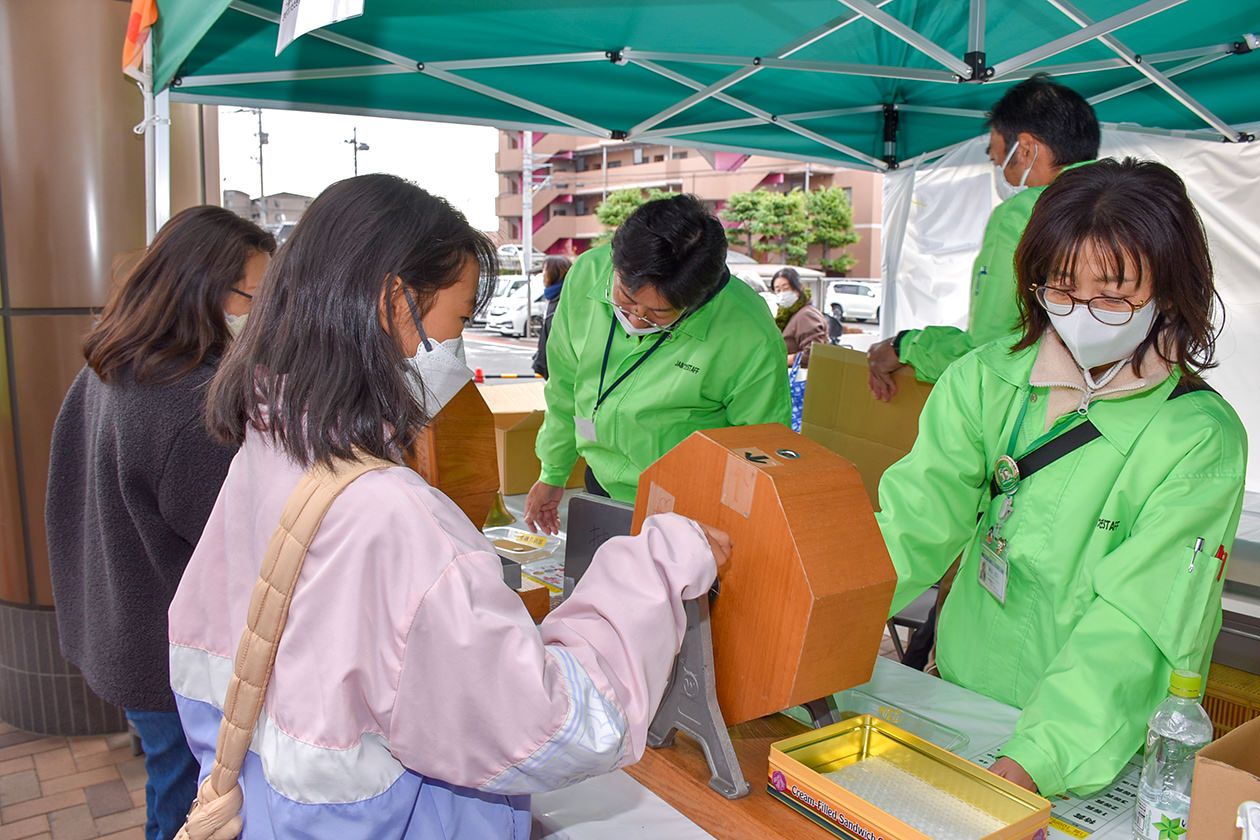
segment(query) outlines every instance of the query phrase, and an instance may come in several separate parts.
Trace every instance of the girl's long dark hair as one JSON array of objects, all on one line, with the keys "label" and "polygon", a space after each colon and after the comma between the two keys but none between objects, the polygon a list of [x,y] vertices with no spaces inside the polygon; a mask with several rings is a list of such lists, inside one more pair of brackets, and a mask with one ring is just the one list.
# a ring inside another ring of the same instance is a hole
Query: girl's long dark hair
[{"label": "girl's long dark hair", "polygon": [[232,286],[243,278],[247,260],[257,252],[274,253],[276,240],[260,227],[219,206],[196,206],[179,212],[162,227],[133,270],[113,290],[97,322],[82,344],[87,363],[104,382],[116,382],[125,370],[137,384],[159,384],[179,378],[205,362],[221,356],[230,339],[224,315],[224,302]]},{"label": "girl's long dark hair", "polygon": [[212,434],[226,444],[242,444],[248,424],[264,432],[301,466],[353,458],[355,449],[389,460],[409,444],[430,417],[411,390],[386,294],[396,276],[410,289],[422,314],[428,311],[438,290],[454,285],[469,258],[481,267],[478,308],[489,298],[497,272],[496,253],[489,239],[444,200],[392,175],[372,174],[335,182],[312,202],[270,268],[243,335],[231,347],[211,385],[207,403],[208,426]]},{"label": "girl's long dark hair", "polygon": [[1141,359],[1152,346],[1161,357],[1190,377],[1215,366],[1214,353],[1217,330],[1213,322],[1213,309],[1221,301],[1213,285],[1213,273],[1205,231],[1181,179],[1165,165],[1128,158],[1121,162],[1109,159],[1063,171],[1038,199],[1015,255],[1022,335],[1013,352],[1033,345],[1051,324],[1048,315],[1035,299],[1035,288],[1057,274],[1073,277],[1084,246],[1092,246],[1109,275],[1137,283],[1149,272],[1157,312],[1150,333],[1135,352],[1133,366],[1136,373]]}]

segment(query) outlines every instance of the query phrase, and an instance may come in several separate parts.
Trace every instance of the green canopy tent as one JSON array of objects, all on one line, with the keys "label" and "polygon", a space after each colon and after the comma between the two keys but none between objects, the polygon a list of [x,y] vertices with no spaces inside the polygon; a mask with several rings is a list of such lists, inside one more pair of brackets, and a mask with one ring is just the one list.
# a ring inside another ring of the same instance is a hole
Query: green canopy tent
[{"label": "green canopy tent", "polygon": [[997,0],[600,0],[441,0],[367,0],[364,15],[304,35],[275,56],[280,0],[158,0],[160,16],[154,30],[154,89],[169,88],[173,100],[450,121],[738,151],[880,170],[981,134],[985,109],[1009,86],[1041,70],[1063,78],[1093,101],[1102,122],[1115,126],[1233,141],[1253,141],[1260,110],[1260,48],[1260,3],[1207,0]]}]

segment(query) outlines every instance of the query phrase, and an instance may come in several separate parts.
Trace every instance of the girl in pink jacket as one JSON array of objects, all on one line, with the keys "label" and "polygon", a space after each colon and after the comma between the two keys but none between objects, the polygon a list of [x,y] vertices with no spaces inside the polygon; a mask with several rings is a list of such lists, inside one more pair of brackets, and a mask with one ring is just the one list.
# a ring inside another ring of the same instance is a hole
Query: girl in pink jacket
[{"label": "girl in pink jacket", "polygon": [[[673,514],[650,517],[638,537],[613,539],[601,550],[573,595],[536,628],[520,600],[502,581],[500,561],[489,542],[452,502],[402,465],[364,475],[337,497],[311,545],[298,582],[265,703],[242,773],[244,838],[528,838],[529,796],[637,761],[685,628],[683,600],[706,594],[730,548],[725,536]],[[393,176],[368,175],[336,183],[313,202],[270,271],[247,325],[214,379],[206,405],[211,433],[239,449],[170,609],[170,671],[181,719],[204,778],[213,760],[222,707],[260,561],[291,491],[310,465],[365,452],[400,463],[398,453],[470,378],[458,344],[463,325],[485,300],[496,272],[494,246],[445,201]]]}]

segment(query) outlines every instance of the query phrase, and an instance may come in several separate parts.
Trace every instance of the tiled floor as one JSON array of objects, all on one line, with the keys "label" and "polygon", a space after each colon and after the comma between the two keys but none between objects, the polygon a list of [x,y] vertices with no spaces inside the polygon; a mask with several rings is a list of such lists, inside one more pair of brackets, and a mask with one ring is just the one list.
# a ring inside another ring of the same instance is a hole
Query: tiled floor
[{"label": "tiled floor", "polygon": [[[0,840],[144,840],[145,807],[144,800],[145,771],[142,757],[132,756],[129,734],[73,738],[39,736],[0,723]],[[879,655],[896,658],[891,639],[886,632]]]},{"label": "tiled floor", "polygon": [[145,771],[142,757],[133,757],[129,734],[75,738],[47,737],[28,733],[0,723],[0,840],[92,840],[99,837],[114,840],[144,840],[145,807],[144,800]]}]

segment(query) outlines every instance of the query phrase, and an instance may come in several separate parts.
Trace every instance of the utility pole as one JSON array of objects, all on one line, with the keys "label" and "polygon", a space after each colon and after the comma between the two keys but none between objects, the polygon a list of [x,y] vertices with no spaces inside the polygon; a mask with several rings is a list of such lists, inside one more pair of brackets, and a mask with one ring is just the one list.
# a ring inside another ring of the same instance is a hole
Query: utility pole
[{"label": "utility pole", "polygon": [[267,134],[262,129],[262,108],[256,108],[257,121],[258,157],[260,187],[259,191],[260,211],[260,226],[265,226],[267,222],[267,215],[265,202],[263,148],[268,142]]},{"label": "utility pole", "polygon": [[354,126],[352,134],[352,138],[342,142],[352,144],[354,167],[354,174],[357,178],[358,172],[358,168],[357,159],[359,151],[366,151],[370,149],[369,145],[365,143],[359,143],[357,140],[357,126]]},{"label": "utility pole", "polygon": [[533,239],[533,216],[534,172],[532,130],[527,129],[522,132],[523,136],[522,155],[522,221],[520,262],[525,279],[526,294],[525,335],[528,339],[531,333],[532,305],[532,287],[531,278]]}]

